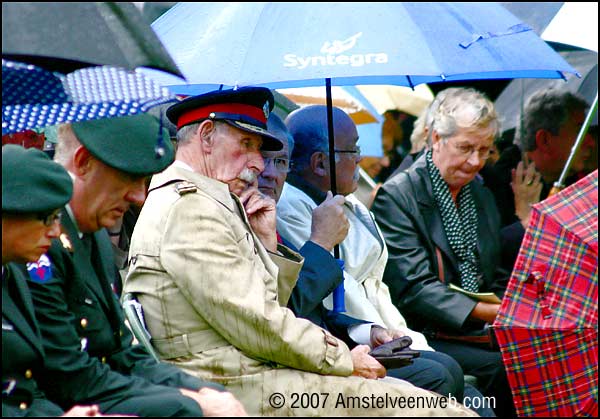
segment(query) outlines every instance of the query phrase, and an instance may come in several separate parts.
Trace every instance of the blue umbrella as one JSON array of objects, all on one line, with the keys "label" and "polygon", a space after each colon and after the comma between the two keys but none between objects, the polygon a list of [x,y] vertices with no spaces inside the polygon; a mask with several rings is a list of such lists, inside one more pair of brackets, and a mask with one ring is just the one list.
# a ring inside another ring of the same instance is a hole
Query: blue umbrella
[{"label": "blue umbrella", "polygon": [[526,25],[497,3],[286,3],[262,2],[258,3],[179,3],[154,22],[152,27],[188,81],[187,85],[176,79],[160,81],[179,94],[198,94],[219,86],[231,87],[253,85],[260,85],[272,88],[326,85],[328,106],[332,192],[336,193],[331,96],[331,85],[386,84],[412,86],[422,83],[458,80],[529,77],[544,78],[562,78],[564,72],[577,73]]},{"label": "blue umbrella", "polygon": [[[528,77],[539,78],[561,78],[560,72],[577,73],[526,25],[497,3],[260,3],[178,3],[153,23],[152,27],[191,85],[263,85],[273,88],[321,85],[326,77],[335,85],[380,84],[413,85],[432,82],[460,80]],[[181,87],[174,91],[184,94],[196,94],[191,88]]]},{"label": "blue umbrella", "polygon": [[32,65],[9,61],[2,59],[2,134],[5,134],[67,122],[131,115],[146,111],[151,107],[170,100],[175,100],[175,96],[167,89],[141,74],[119,68],[106,66],[84,68],[65,75],[54,73]]}]

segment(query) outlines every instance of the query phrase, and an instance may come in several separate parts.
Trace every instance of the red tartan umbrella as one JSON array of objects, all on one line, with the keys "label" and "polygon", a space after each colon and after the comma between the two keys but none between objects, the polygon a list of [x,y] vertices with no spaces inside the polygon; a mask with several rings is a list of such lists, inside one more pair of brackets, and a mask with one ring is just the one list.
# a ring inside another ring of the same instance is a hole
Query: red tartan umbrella
[{"label": "red tartan umbrella", "polygon": [[494,325],[517,411],[520,416],[598,416],[598,222],[598,170],[557,194],[533,207],[533,213],[503,301]]}]

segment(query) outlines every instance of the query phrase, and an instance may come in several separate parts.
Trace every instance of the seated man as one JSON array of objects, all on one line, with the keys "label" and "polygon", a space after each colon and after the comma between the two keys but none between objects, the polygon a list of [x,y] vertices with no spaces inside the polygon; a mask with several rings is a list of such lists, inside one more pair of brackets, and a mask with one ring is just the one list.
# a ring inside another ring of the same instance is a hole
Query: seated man
[{"label": "seated man", "polygon": [[79,403],[95,403],[103,412],[148,416],[190,416],[224,414],[238,415],[246,413],[237,400],[219,385],[202,381],[166,363],[157,363],[143,347],[132,344],[132,335],[124,322],[123,312],[112,287],[117,275],[110,239],[105,229],[113,226],[131,204],[140,204],[145,198],[145,176],[160,171],[173,161],[174,152],[167,139],[162,153],[157,152],[157,135],[161,135],[158,122],[148,114],[63,124],[58,128],[58,144],[54,159],[67,170],[73,179],[73,196],[61,212],[61,235],[53,240],[47,256],[52,266],[52,275],[40,277],[38,268],[29,269],[28,282],[41,332],[45,354],[47,372],[37,380],[49,399],[63,407]]},{"label": "seated man", "polygon": [[[350,351],[345,343],[307,320],[298,318],[285,306],[302,264],[301,256],[277,244],[275,202],[259,193],[255,187],[258,174],[265,168],[260,150],[279,150],[283,145],[266,131],[266,119],[274,104],[272,93],[266,88],[240,88],[191,97],[171,107],[166,115],[178,126],[178,145],[175,163],[152,179],[149,194],[133,233],[130,250],[131,264],[123,291],[136,294],[144,309],[146,323],[153,337],[153,344],[161,357],[192,374],[222,383],[242,401],[251,415],[433,415],[472,414],[462,406],[408,408],[350,405],[342,402],[344,398],[377,395],[392,397],[420,396],[441,402],[435,394],[396,380],[391,384],[374,378],[385,376],[385,369],[368,354],[369,346],[360,345]],[[303,394],[313,395],[309,403],[297,399]]]}]

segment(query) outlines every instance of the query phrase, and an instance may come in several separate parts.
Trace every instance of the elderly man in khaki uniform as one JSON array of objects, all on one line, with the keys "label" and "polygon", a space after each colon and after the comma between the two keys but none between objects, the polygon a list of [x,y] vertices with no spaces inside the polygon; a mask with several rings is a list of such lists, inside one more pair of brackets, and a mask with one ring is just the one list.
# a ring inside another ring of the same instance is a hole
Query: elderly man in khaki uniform
[{"label": "elderly man in khaki uniform", "polygon": [[178,128],[178,148],[175,162],[163,172],[153,177],[148,196],[132,236],[130,251],[131,265],[124,287],[125,292],[134,293],[142,304],[153,344],[161,357],[188,372],[223,384],[238,397],[251,415],[397,415],[405,416],[470,415],[474,413],[439,396],[399,380],[385,378],[385,369],[370,355],[368,346],[358,346],[351,351],[343,342],[307,320],[297,318],[285,307],[303,261],[300,256],[277,243],[275,201],[257,191],[257,176],[265,168],[260,150],[279,150],[283,145],[266,131],[266,121],[274,103],[272,93],[266,88],[242,88],[234,91],[220,91],[186,99],[170,108],[166,115]]}]

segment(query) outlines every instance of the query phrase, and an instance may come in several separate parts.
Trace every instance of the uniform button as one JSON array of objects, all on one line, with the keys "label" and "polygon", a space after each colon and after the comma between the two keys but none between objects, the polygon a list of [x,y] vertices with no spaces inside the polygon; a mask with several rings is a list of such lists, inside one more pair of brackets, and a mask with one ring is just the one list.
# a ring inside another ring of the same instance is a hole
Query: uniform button
[{"label": "uniform button", "polygon": [[82,318],[80,322],[80,324],[82,328],[86,328],[88,323],[88,320],[86,318]]},{"label": "uniform button", "polygon": [[31,379],[32,377],[32,371],[29,369],[28,368],[25,372],[25,378],[27,379]]},{"label": "uniform button", "polygon": [[106,358],[104,355],[101,359],[101,361],[103,364],[106,363]]},{"label": "uniform button", "polygon": [[26,410],[28,406],[27,405],[25,402],[21,402],[23,403],[20,403],[19,408],[22,410]]},{"label": "uniform button", "polygon": [[119,330],[119,335],[122,337],[124,333],[123,334],[123,330]]}]

